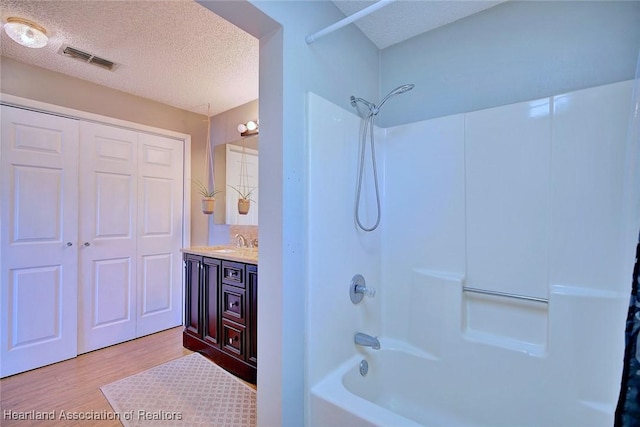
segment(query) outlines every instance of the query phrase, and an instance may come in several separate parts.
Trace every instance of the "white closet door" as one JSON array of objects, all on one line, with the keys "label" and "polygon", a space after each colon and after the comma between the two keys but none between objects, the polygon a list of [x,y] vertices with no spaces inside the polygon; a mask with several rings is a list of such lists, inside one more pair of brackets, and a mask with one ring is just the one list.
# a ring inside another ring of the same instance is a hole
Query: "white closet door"
[{"label": "white closet door", "polygon": [[133,131],[94,123],[80,122],[80,133],[82,143],[80,153],[80,274],[79,335],[78,350],[79,354],[135,338],[136,322],[136,247],[137,189],[138,133]]},{"label": "white closet door", "polygon": [[182,265],[180,249],[182,244],[183,198],[183,141],[146,134],[140,134],[138,150],[139,155],[138,198],[138,267],[137,336],[141,336],[182,324]]},{"label": "white closet door", "polygon": [[9,107],[2,106],[0,233],[1,329],[0,357],[2,377],[74,357],[77,349],[77,202],[78,192],[77,183],[78,121]]}]

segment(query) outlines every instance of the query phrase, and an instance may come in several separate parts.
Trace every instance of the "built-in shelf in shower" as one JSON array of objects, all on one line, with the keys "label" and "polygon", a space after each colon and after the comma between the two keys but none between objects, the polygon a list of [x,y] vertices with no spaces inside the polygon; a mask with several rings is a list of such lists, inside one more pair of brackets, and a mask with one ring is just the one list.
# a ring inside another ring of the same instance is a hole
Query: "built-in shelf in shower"
[{"label": "built-in shelf in shower", "polygon": [[522,300],[498,296],[464,292],[462,296],[463,308],[463,337],[467,340],[499,347],[541,357],[547,355],[548,331],[548,305],[533,301]]}]

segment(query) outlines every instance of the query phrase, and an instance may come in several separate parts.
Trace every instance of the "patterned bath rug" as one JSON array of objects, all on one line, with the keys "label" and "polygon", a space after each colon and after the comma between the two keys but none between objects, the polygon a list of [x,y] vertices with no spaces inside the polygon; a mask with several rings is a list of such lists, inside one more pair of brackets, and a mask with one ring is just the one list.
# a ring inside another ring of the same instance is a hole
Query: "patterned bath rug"
[{"label": "patterned bath rug", "polygon": [[101,387],[102,392],[114,409],[114,416],[126,427],[151,426],[155,427],[172,426],[256,427],[256,391],[197,352],[188,355]]}]

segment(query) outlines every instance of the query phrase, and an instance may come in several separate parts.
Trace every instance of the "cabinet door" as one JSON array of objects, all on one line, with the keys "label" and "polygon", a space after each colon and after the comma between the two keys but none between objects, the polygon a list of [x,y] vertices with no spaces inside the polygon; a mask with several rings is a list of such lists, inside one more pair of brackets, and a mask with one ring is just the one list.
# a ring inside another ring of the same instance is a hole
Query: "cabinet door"
[{"label": "cabinet door", "polygon": [[248,347],[248,361],[257,366],[257,334],[258,330],[257,323],[258,297],[258,277],[257,266],[253,265],[247,265],[248,295],[248,302],[249,306],[248,311],[248,328],[249,334],[248,338],[249,342]]},{"label": "cabinet door", "polygon": [[203,319],[204,323],[203,340],[218,347],[219,343],[220,328],[219,319],[220,282],[220,261],[204,257],[203,262],[204,267],[203,272]]},{"label": "cabinet door", "polygon": [[141,336],[180,325],[182,320],[182,259],[180,251],[182,244],[183,214],[183,142],[175,139],[140,133],[138,141],[138,217],[137,226],[138,286],[136,336]]},{"label": "cabinet door", "polygon": [[138,132],[95,123],[81,122],[80,127],[81,146],[80,151],[80,264],[79,336],[78,350],[80,354],[135,338],[136,324],[136,241]]},{"label": "cabinet door", "polygon": [[187,333],[196,337],[200,337],[202,332],[201,329],[201,310],[200,306],[202,274],[202,258],[198,256],[187,254],[185,257],[185,326]]},{"label": "cabinet door", "polygon": [[0,373],[2,377],[74,357],[77,349],[77,325],[78,187],[78,124],[75,120],[3,106],[1,110],[2,122],[0,166],[0,276],[1,290]]}]

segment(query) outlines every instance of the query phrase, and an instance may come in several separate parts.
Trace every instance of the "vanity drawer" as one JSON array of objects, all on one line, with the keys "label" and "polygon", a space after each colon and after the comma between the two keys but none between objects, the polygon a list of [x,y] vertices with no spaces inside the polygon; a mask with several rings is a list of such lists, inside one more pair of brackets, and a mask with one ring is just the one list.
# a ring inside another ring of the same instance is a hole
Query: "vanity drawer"
[{"label": "vanity drawer", "polygon": [[227,318],[243,325],[246,325],[246,304],[245,291],[234,286],[223,284],[222,291],[223,317]]},{"label": "vanity drawer", "polygon": [[228,261],[222,261],[222,282],[228,284],[244,288],[245,286],[245,267],[243,263],[240,263]]},{"label": "vanity drawer", "polygon": [[223,320],[223,335],[222,347],[224,351],[241,359],[244,359],[245,353],[245,328],[242,326],[226,320]]}]

